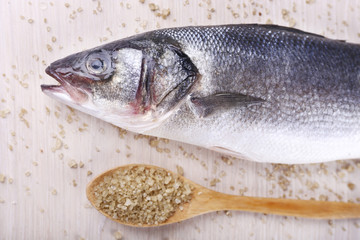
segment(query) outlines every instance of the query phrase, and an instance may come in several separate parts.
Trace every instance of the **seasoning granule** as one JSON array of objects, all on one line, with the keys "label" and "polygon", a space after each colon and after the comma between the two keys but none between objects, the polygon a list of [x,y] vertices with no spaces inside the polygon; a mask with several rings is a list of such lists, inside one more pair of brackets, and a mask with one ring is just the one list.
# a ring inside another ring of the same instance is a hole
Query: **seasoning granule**
[{"label": "seasoning granule", "polygon": [[99,184],[94,187],[95,205],[99,209],[113,218],[126,223],[142,225],[154,225],[162,223],[172,216],[181,205],[191,200],[192,190],[189,184],[185,183],[177,176],[175,176],[165,170],[161,169],[148,168],[143,166],[133,166],[128,168],[117,170],[110,176],[105,176]]},{"label": "seasoning granule", "polygon": [[2,174],[0,174],[0,182],[3,183],[6,181],[6,176]]}]

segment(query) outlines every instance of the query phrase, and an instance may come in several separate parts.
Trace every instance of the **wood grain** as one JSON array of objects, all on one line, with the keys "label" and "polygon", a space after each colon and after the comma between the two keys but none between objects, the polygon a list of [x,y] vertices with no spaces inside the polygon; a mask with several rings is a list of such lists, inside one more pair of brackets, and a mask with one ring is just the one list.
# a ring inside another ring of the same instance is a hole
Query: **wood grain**
[{"label": "wood grain", "polygon": [[[177,165],[183,167],[186,177],[197,183],[223,193],[251,196],[293,199],[310,199],[334,201],[349,201],[360,203],[360,164],[358,160],[294,166],[262,164],[229,158],[211,151],[176,142],[159,140],[123,131],[102,121],[70,109],[44,95],[39,86],[43,83],[55,83],[53,79],[45,75],[44,70],[49,63],[69,54],[138,33],[158,28],[179,26],[236,23],[272,23],[289,26],[335,38],[360,43],[360,1],[339,0],[321,1],[186,1],[126,1],[20,1],[0,1],[0,172],[7,179],[0,178],[0,239],[114,239],[114,232],[121,231],[125,239],[357,239],[360,234],[360,220],[316,220],[239,212],[221,212],[208,214],[177,224],[156,228],[142,229],[127,227],[109,220],[92,208],[86,198],[85,190],[87,184],[94,176],[110,168],[131,163],[140,163],[156,165],[175,171]],[[165,19],[156,15],[169,7],[170,15]],[[155,12],[150,10],[149,3],[160,6]],[[78,164],[77,168],[68,167],[72,160]],[[80,161],[85,165],[80,169]],[[88,176],[88,170],[94,173]]]}]

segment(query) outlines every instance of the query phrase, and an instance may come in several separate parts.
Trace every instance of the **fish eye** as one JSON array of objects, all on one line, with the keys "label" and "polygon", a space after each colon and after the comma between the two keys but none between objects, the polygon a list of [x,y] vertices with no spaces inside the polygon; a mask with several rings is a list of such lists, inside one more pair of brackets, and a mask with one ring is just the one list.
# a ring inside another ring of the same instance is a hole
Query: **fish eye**
[{"label": "fish eye", "polygon": [[107,70],[107,66],[106,61],[99,56],[93,56],[88,59],[86,63],[86,66],[90,73],[98,75],[102,74]]},{"label": "fish eye", "polygon": [[99,59],[95,59],[91,61],[90,64],[91,68],[94,70],[98,71],[102,69],[103,69],[104,65],[103,61]]},{"label": "fish eye", "polygon": [[92,58],[94,59],[89,59],[87,62],[87,67],[89,71],[95,74],[100,74],[106,70],[106,65],[102,59],[98,58]]}]

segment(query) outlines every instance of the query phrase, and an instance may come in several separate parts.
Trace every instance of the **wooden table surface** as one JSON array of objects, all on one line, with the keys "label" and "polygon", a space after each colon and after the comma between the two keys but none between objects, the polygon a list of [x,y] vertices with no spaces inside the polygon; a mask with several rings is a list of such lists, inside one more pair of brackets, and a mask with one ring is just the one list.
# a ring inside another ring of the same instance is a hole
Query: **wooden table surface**
[{"label": "wooden table surface", "polygon": [[123,239],[360,239],[360,220],[314,220],[240,212],[218,212],[205,215],[174,225],[146,229],[127,227],[108,220],[89,205],[85,193],[86,184],[97,175],[110,168],[130,163],[143,163],[156,165],[176,171],[177,166],[182,167],[187,178],[212,189],[226,193],[253,196],[276,197],[360,202],[360,161],[355,160],[306,165],[290,165],[262,164],[229,158],[208,150],[176,142],[146,137],[119,129],[107,123],[72,109],[49,98],[40,91],[40,84],[56,82],[43,72],[48,64],[69,54],[138,33],[158,28],[179,26],[239,23],[271,23],[293,27],[335,38],[360,43],[360,1],[321,1],[317,0],[289,1],[210,1],[183,0],[179,1],[37,1],[33,0],[21,1],[2,0],[0,4],[0,239],[115,239],[116,232],[122,233]]}]

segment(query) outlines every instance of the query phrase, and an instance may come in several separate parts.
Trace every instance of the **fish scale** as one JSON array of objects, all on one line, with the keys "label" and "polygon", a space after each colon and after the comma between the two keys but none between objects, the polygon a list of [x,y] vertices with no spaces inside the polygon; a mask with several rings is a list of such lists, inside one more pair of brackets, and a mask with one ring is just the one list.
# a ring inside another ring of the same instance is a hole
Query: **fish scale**
[{"label": "fish scale", "polygon": [[[223,26],[200,26],[163,29],[145,33],[104,45],[55,62],[50,72],[61,72],[61,65],[81,65],[81,61],[86,61],[83,56],[100,50],[111,56],[116,56],[123,51],[127,54],[123,59],[132,62],[132,54],[146,60],[150,70],[138,87],[139,79],[123,79],[132,89],[148,87],[146,91],[139,91],[139,94],[161,95],[160,102],[147,102],[149,108],[137,113],[130,107],[140,103],[111,102],[104,94],[112,81],[120,82],[118,76],[128,76],[132,74],[116,74],[95,84],[101,91],[94,90],[91,82],[88,88],[88,101],[91,105],[71,103],[79,109],[117,125],[134,131],[193,144],[247,159],[263,162],[294,163],[304,163],[328,161],[340,159],[360,158],[360,46],[342,41],[328,39],[321,36],[289,28],[271,25],[225,25]],[[111,69],[116,73],[120,71],[140,72],[141,66],[128,65],[135,69]],[[93,79],[86,69],[81,74]],[[127,94],[125,88],[117,94]],[[161,63],[171,63],[175,66],[166,66]],[[113,83],[110,88],[118,88]],[[162,76],[157,75],[160,68]],[[73,69],[74,75],[80,74]]]},{"label": "fish scale", "polygon": [[[212,57],[214,69],[201,69],[201,61],[195,64],[201,72],[214,71],[218,74],[206,73],[210,77],[201,79],[202,83],[207,81],[206,89],[195,89],[197,95],[204,92],[208,95],[220,91],[238,92],[266,99],[266,103],[261,106],[255,106],[255,110],[249,111],[243,108],[238,111],[233,109],[230,124],[236,123],[230,132],[241,132],[260,124],[260,132],[277,132],[290,136],[301,135],[305,142],[309,138],[319,141],[327,138],[353,136],[359,137],[359,118],[360,94],[359,90],[360,54],[360,49],[358,45],[327,39],[319,36],[271,27],[251,26],[221,26],[216,28],[208,27],[193,27],[178,29],[172,29],[150,33],[160,38],[171,37],[176,39],[185,53],[192,59],[198,59],[197,54],[204,51]],[[165,129],[181,125],[184,113],[190,111],[185,104],[182,109],[167,122]],[[189,121],[185,125],[207,125],[214,120],[205,120],[194,119]],[[237,49],[236,56],[230,54],[229,48]],[[203,38],[195,38],[199,33],[203,31]],[[215,114],[212,118],[217,119],[222,118]],[[168,134],[161,134],[161,136],[169,138]],[[262,137],[260,133],[253,137]],[[198,40],[203,43],[197,45]],[[241,147],[236,150],[241,152]],[[269,66],[268,70],[263,68]]]}]

